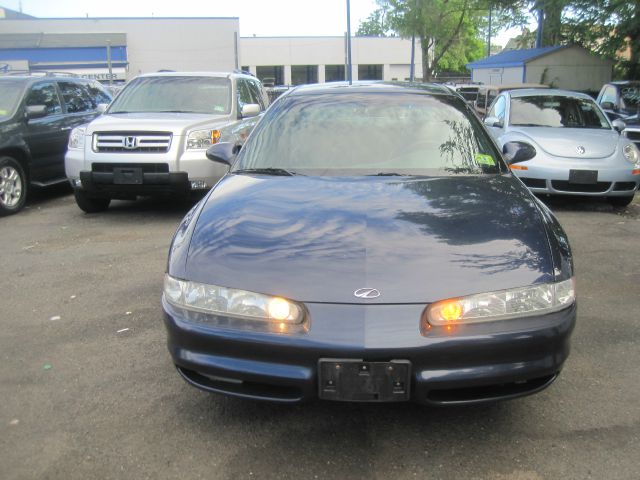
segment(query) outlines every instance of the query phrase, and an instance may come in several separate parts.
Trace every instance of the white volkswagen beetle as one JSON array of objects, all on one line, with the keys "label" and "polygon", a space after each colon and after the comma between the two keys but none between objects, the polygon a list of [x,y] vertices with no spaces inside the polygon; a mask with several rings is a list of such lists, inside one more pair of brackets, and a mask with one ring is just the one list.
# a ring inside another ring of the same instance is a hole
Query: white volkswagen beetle
[{"label": "white volkswagen beetle", "polygon": [[[508,142],[523,142],[535,148],[536,156],[524,162],[511,161],[510,168],[534,193],[572,195],[604,196],[615,206],[626,206],[632,201],[640,181],[640,154],[636,146],[619,132],[625,127],[619,120],[611,124],[605,114],[592,98],[585,94],[560,90],[525,89],[503,92],[493,102],[484,122],[501,148]],[[505,152],[508,159],[511,152]]]}]

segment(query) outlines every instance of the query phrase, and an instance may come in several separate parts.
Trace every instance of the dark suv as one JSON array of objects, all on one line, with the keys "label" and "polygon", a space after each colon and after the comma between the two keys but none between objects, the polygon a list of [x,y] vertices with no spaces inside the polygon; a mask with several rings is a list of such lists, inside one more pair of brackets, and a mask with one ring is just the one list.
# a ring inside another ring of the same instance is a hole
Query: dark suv
[{"label": "dark suv", "polygon": [[74,77],[52,76],[0,76],[0,216],[16,213],[24,206],[30,186],[47,186],[66,181],[64,165],[64,157],[71,128],[89,122],[103,110],[102,104],[108,104],[112,97],[98,82]]},{"label": "dark suv", "polygon": [[606,84],[603,86],[597,98],[597,102],[607,114],[611,121],[618,119],[622,120],[628,124],[636,124],[640,123],[640,81],[619,81]]}]

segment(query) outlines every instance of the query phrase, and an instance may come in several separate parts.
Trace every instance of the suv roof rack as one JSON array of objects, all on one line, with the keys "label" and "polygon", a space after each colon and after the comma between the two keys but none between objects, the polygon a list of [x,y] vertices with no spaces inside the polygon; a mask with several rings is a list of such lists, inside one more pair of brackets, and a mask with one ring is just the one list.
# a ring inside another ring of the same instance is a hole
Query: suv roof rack
[{"label": "suv roof rack", "polygon": [[0,75],[9,76],[23,76],[46,77],[70,77],[81,78],[80,75],[71,72],[55,71],[35,70],[37,71],[23,70],[11,70],[7,71],[0,71]]}]

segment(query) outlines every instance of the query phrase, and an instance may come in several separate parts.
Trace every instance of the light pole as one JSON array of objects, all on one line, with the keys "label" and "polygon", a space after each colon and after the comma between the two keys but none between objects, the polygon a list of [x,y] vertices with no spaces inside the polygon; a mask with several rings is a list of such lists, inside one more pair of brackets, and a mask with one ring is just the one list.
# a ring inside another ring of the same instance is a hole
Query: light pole
[{"label": "light pole", "polygon": [[346,0],[347,10],[347,68],[347,76],[350,86],[352,83],[352,69],[351,46],[351,38],[350,15],[350,0]]}]

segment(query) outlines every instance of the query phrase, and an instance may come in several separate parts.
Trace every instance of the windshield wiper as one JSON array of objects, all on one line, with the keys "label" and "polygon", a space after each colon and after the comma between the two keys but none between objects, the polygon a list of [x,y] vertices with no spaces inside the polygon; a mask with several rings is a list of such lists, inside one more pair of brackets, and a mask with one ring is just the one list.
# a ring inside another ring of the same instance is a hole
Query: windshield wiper
[{"label": "windshield wiper", "polygon": [[230,173],[239,174],[263,174],[277,176],[286,176],[303,175],[298,173],[281,168],[266,167],[264,168],[259,168],[241,169],[233,171]]},{"label": "windshield wiper", "polygon": [[368,176],[405,176],[405,175],[394,172],[379,172],[379,173],[367,175]]}]

